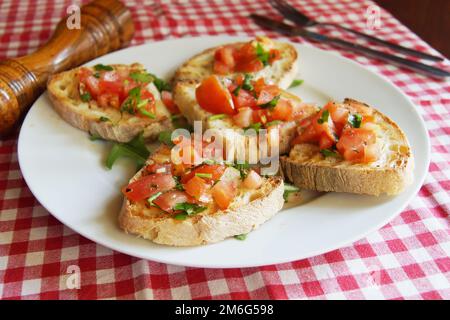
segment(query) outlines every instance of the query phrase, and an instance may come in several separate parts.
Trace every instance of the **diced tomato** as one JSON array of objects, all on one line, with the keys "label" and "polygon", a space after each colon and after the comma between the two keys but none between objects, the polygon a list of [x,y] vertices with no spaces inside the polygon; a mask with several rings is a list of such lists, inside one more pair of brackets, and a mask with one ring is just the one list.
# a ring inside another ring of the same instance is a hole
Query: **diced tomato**
[{"label": "diced tomato", "polygon": [[199,104],[203,109],[212,113],[219,114],[234,114],[235,110],[232,99],[231,95],[227,89],[221,84],[219,79],[214,75],[212,75],[204,80],[196,90],[196,99]]},{"label": "diced tomato", "polygon": [[253,43],[249,42],[244,44],[239,48],[235,51],[234,56],[235,60],[245,61],[249,61],[257,58],[256,49],[252,44]]},{"label": "diced tomato", "polygon": [[213,199],[217,204],[220,209],[223,210],[227,209],[233,200],[237,193],[237,189],[235,185],[230,182],[220,181],[216,184],[215,184],[211,190]]},{"label": "diced tomato", "polygon": [[202,174],[211,175],[211,177],[205,178],[201,177],[207,182],[214,182],[218,180],[223,174],[226,168],[224,165],[215,164],[213,165],[204,164],[195,168],[188,173],[183,176],[182,177],[180,182],[185,183],[195,176],[198,172],[198,174]]},{"label": "diced tomato", "polygon": [[272,109],[269,113],[269,119],[270,121],[279,120],[284,121],[288,121],[292,120],[293,107],[289,101],[289,100],[284,99],[280,99],[277,103],[273,110]]},{"label": "diced tomato", "polygon": [[109,82],[115,82],[121,80],[120,76],[119,75],[116,71],[108,71],[101,74],[101,80]]},{"label": "diced tomato", "polygon": [[138,85],[134,80],[130,78],[125,78],[127,79],[123,80],[123,98],[127,97],[128,95],[130,90],[138,86]]},{"label": "diced tomato", "polygon": [[256,94],[259,95],[262,89],[266,86],[264,78],[260,77],[262,78],[260,78],[253,82],[253,86]]},{"label": "diced tomato", "polygon": [[244,187],[248,188],[249,189],[257,189],[262,185],[263,181],[263,180],[259,174],[252,170],[247,174],[247,175],[243,182]]},{"label": "diced tomato", "polygon": [[234,52],[234,48],[231,46],[226,46],[219,48],[215,53],[215,61],[221,62],[231,70],[233,70],[233,69],[235,65]]},{"label": "diced tomato", "polygon": [[99,83],[98,79],[93,76],[88,76],[84,82],[88,91],[89,91],[93,98],[96,98],[99,94],[100,92],[99,87]]},{"label": "diced tomato", "polygon": [[174,114],[178,114],[180,112],[173,100],[172,93],[168,91],[162,91],[161,93],[161,97],[164,104],[166,106],[170,113]]},{"label": "diced tomato", "polygon": [[181,203],[186,203],[184,202],[193,203],[194,199],[187,194],[186,192],[176,190],[172,190],[162,194],[155,199],[154,198],[153,203],[163,210],[169,213],[173,213],[175,212],[174,207],[176,204]]},{"label": "diced tomato", "polygon": [[232,94],[232,97],[235,108],[237,109],[245,107],[249,107],[253,108],[256,107],[256,100],[253,95],[249,92],[243,89],[240,89],[237,96],[234,94]]},{"label": "diced tomato", "polygon": [[323,122],[324,123],[319,123],[319,119],[321,119],[326,109],[322,109],[316,116],[314,120],[313,118],[312,125],[315,126],[317,132],[321,134],[325,134],[330,139],[334,141],[336,141],[336,132],[334,124],[332,119],[331,116],[328,116],[328,120]]},{"label": "diced tomato", "polygon": [[340,134],[347,123],[348,121],[349,111],[346,109],[339,106],[336,103],[330,102],[324,107],[324,109],[329,110],[330,114],[336,128],[337,133]]},{"label": "diced tomato", "polygon": [[245,128],[251,125],[253,113],[252,109],[248,107],[244,107],[239,109],[237,114],[232,117],[234,124],[238,126],[238,127]]},{"label": "diced tomato", "polygon": [[370,145],[375,144],[376,140],[376,136],[374,132],[366,129],[356,128],[348,128],[343,131],[341,136],[336,146],[338,151],[343,155],[344,159],[350,161],[359,162],[363,162],[377,156],[370,153],[366,160],[365,153],[366,147]]},{"label": "diced tomato", "polygon": [[104,93],[115,94],[119,96],[123,96],[123,85],[122,81],[118,80],[114,81],[110,81],[100,80],[98,85],[100,94]]},{"label": "diced tomato", "polygon": [[120,105],[119,96],[118,94],[110,93],[101,93],[97,98],[97,103],[99,107],[103,108],[107,108],[111,107],[114,108],[119,109]]},{"label": "diced tomato", "polygon": [[263,87],[259,94],[257,101],[257,104],[260,105],[266,104],[273,100],[276,96],[280,94],[280,89],[278,86],[274,85],[268,85],[264,87]]},{"label": "diced tomato", "polygon": [[268,120],[267,115],[267,111],[265,110],[259,109],[261,110],[254,110],[253,113],[253,123],[260,123],[265,124]]},{"label": "diced tomato", "polygon": [[243,74],[238,74],[235,79],[235,81],[236,85],[241,86],[243,83],[245,78]]},{"label": "diced tomato", "polygon": [[271,64],[275,61],[280,59],[281,58],[281,54],[279,50],[275,49],[271,49],[269,52],[269,63]]},{"label": "diced tomato", "polygon": [[215,61],[213,66],[213,70],[215,74],[224,75],[228,74],[229,73],[233,71],[227,66],[227,65],[220,61]]},{"label": "diced tomato", "polygon": [[236,64],[235,71],[240,72],[244,72],[251,73],[259,71],[263,69],[264,67],[263,63],[260,60],[256,59],[252,59],[254,60],[246,61],[238,61]]},{"label": "diced tomato", "polygon": [[172,164],[170,163],[165,163],[161,164],[157,163],[153,163],[153,164],[148,165],[145,170],[147,173],[152,174],[157,173],[166,174],[170,174],[172,170]]},{"label": "diced tomato", "polygon": [[197,176],[194,176],[186,182],[183,186],[187,194],[188,194],[193,197],[197,200],[201,200],[199,201],[205,200],[206,191],[208,190],[210,186],[204,179]]},{"label": "diced tomato", "polygon": [[92,70],[83,67],[79,69],[78,74],[79,80],[81,83],[85,83],[87,78],[93,74]]},{"label": "diced tomato", "polygon": [[326,149],[330,148],[334,145],[335,141],[334,139],[330,139],[330,138],[328,135],[324,134],[322,134],[319,139],[319,148],[322,149]]},{"label": "diced tomato", "polygon": [[134,201],[138,201],[146,199],[157,192],[161,192],[169,190],[176,186],[176,183],[171,174],[163,174],[158,173],[145,176],[138,180],[131,183],[127,186],[122,189],[122,193],[130,200]]}]

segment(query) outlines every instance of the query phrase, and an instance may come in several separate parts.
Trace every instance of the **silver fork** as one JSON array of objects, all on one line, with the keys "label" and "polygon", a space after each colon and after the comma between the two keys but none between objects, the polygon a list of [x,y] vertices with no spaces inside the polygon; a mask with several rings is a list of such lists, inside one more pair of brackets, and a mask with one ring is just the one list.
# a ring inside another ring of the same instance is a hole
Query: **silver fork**
[{"label": "silver fork", "polygon": [[443,61],[444,59],[440,57],[421,52],[413,49],[407,48],[391,42],[384,40],[378,38],[334,23],[322,23],[315,20],[311,19],[295,8],[289,4],[284,0],[269,0],[269,4],[277,10],[287,19],[293,22],[297,25],[305,28],[315,26],[329,26],[349,32],[373,42],[390,48],[399,52],[420,58],[429,60],[434,61]]}]

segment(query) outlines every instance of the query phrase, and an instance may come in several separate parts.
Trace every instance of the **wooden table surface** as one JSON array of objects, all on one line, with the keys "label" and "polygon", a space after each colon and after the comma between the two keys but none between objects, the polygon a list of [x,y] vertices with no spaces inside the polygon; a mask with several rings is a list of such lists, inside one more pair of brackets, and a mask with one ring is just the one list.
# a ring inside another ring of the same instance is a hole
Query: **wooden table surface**
[{"label": "wooden table surface", "polygon": [[375,0],[379,5],[390,12],[405,25],[427,42],[434,48],[440,52],[448,58],[450,57],[450,0]]}]

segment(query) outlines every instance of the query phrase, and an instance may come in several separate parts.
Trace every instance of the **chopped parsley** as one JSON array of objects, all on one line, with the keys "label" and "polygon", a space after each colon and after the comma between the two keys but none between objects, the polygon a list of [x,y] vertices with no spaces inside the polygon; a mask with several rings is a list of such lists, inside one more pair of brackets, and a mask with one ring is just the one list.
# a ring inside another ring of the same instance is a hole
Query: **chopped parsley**
[{"label": "chopped parsley", "polygon": [[288,200],[288,198],[290,194],[298,192],[300,189],[297,187],[293,185],[286,183],[284,185],[284,190],[283,197],[286,203]]},{"label": "chopped parsley", "polygon": [[94,66],[94,69],[97,71],[112,71],[114,70],[112,66],[100,64],[98,64]]},{"label": "chopped parsley", "polygon": [[239,170],[241,179],[244,180],[246,177],[250,168],[250,167],[249,163],[245,162],[243,163],[236,163],[232,165],[235,169]]},{"label": "chopped parsley", "polygon": [[143,115],[148,117],[152,119],[156,119],[156,115],[146,110],[145,107],[149,102],[149,99],[141,100],[141,87],[138,86],[133,88],[129,91],[128,96],[122,104],[120,109],[122,112],[126,112],[133,115],[136,113],[136,110]]},{"label": "chopped parsley", "polygon": [[247,236],[247,234],[241,234],[239,235],[235,235],[234,238],[241,241],[246,240]]},{"label": "chopped parsley", "polygon": [[217,114],[213,115],[208,118],[210,121],[219,120],[224,118],[227,116],[224,114]]},{"label": "chopped parsley", "polygon": [[136,72],[130,73],[130,78],[137,82],[146,83],[148,83],[154,81],[154,77],[151,74],[144,71],[145,72]]},{"label": "chopped parsley", "polygon": [[91,94],[88,92],[81,94],[80,97],[83,102],[87,102],[91,100]]},{"label": "chopped parsley", "polygon": [[331,149],[321,149],[320,152],[324,157],[336,157],[338,156],[337,152]]},{"label": "chopped parsley", "polygon": [[296,80],[293,80],[291,84],[288,88],[288,89],[293,88],[299,86],[303,84],[304,80],[298,79],[294,79]]},{"label": "chopped parsley", "polygon": [[210,173],[195,173],[195,177],[196,176],[201,178],[212,179],[212,174]]},{"label": "chopped parsley", "polygon": [[176,183],[175,189],[180,190],[178,191],[183,191],[185,190],[183,186],[180,181],[180,177],[179,176],[175,176],[173,177]]},{"label": "chopped parsley", "polygon": [[258,106],[263,109],[267,109],[271,110],[275,108],[277,104],[280,99],[280,95],[277,95],[270,101],[264,104]]},{"label": "chopped parsley", "polygon": [[270,57],[269,52],[265,51],[262,45],[258,42],[257,41],[256,50],[256,54],[258,58],[263,64],[265,66],[266,66],[270,63],[269,62]]},{"label": "chopped parsley", "polygon": [[330,115],[328,110],[324,110],[322,113],[321,117],[318,120],[317,118],[317,122],[320,124],[324,124],[322,123],[328,122],[329,116]]},{"label": "chopped parsley", "polygon": [[197,204],[184,202],[182,203],[177,203],[173,208],[174,210],[181,211],[181,213],[177,214],[174,218],[178,220],[185,220],[188,216],[193,215],[194,215],[207,209],[207,207],[201,206]]},{"label": "chopped parsley", "polygon": [[252,77],[253,78],[251,74],[246,74],[245,73],[243,82],[242,87],[242,89],[249,91],[254,91],[254,88],[250,81],[251,81]]},{"label": "chopped parsley", "polygon": [[362,116],[359,114],[351,114],[348,119],[348,121],[351,125],[352,127],[356,128],[360,128],[362,120]]}]

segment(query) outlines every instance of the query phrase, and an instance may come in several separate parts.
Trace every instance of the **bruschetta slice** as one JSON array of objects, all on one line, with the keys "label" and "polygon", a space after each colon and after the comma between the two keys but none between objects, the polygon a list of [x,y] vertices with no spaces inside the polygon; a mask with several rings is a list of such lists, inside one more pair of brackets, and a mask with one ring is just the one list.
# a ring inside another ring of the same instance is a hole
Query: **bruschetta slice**
[{"label": "bruschetta slice", "polygon": [[280,211],[283,205],[283,181],[281,177],[262,177],[254,170],[242,165],[237,166],[206,162],[195,165],[172,162],[171,148],[163,145],[150,156],[147,163],[130,181],[122,190],[125,198],[119,219],[120,227],[128,233],[134,234],[159,244],[174,246],[194,246],[217,242],[233,236],[245,234],[256,228]]},{"label": "bruschetta slice", "polygon": [[291,44],[272,40],[266,37],[256,37],[255,39],[248,42],[233,43],[208,49],[185,62],[175,73],[173,80],[174,87],[177,83],[183,83],[186,85],[193,85],[214,74],[221,76],[231,76],[241,73],[249,73],[255,78],[264,78],[266,82],[270,82],[275,84],[284,89],[288,88],[297,74],[298,70],[298,55],[296,50]]},{"label": "bruschetta slice", "polygon": [[314,115],[302,121],[299,126],[297,135],[292,142],[292,147],[289,156],[281,157],[281,165],[284,177],[298,187],[320,191],[346,192],[379,196],[383,194],[394,195],[399,193],[413,181],[413,157],[406,136],[395,122],[380,112],[363,103],[350,99],[345,99],[343,103],[330,102]]},{"label": "bruschetta slice", "polygon": [[253,129],[257,131],[261,129],[279,129],[279,154],[286,154],[290,148],[290,142],[295,135],[297,123],[303,119],[317,112],[318,108],[314,105],[303,103],[301,99],[276,85],[267,83],[263,77],[255,79],[250,73],[227,76],[226,78],[212,75],[204,79],[197,85],[189,86],[179,83],[174,87],[174,100],[189,121],[202,121],[203,129],[215,129],[220,132],[224,132],[223,129],[244,130]]},{"label": "bruschetta slice", "polygon": [[[155,77],[148,73],[141,64],[136,63],[129,65],[108,65],[98,64],[92,67],[81,67],[54,75],[50,78],[47,86],[49,96],[54,108],[61,117],[70,124],[75,127],[108,140],[127,142],[142,131],[145,139],[151,140],[157,138],[160,132],[172,128],[170,117],[171,113],[161,99],[161,94],[153,83]],[[169,92],[162,91],[162,94],[171,96]]]}]

